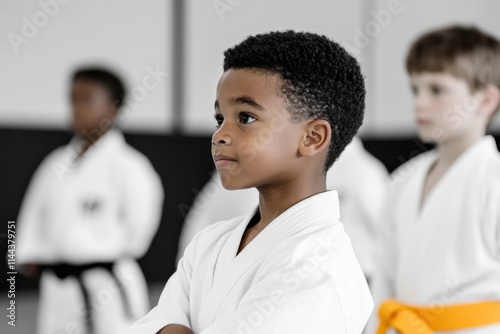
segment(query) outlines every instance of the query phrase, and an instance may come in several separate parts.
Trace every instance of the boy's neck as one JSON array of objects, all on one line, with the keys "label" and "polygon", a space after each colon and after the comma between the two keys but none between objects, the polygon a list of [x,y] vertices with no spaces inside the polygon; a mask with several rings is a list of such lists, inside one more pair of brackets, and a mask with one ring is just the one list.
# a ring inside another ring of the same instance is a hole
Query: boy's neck
[{"label": "boy's neck", "polygon": [[312,196],[326,191],[326,176],[321,176],[313,179],[309,178],[298,178],[285,184],[268,186],[258,188],[259,192],[259,208],[261,219],[256,227],[260,230],[264,228],[272,222],[276,218],[289,208],[301,201]]},{"label": "boy's neck", "polygon": [[473,144],[480,139],[486,135],[485,130],[478,130],[469,132],[460,136],[457,136],[451,139],[437,144],[437,148],[438,156],[436,163],[437,165],[449,167],[459,158],[459,156]]},{"label": "boy's neck", "polygon": [[81,134],[81,139],[82,143],[81,150],[79,153],[79,156],[82,157],[85,152],[93,145],[105,135],[109,130],[101,132],[98,135],[94,134],[94,136],[88,136]]}]

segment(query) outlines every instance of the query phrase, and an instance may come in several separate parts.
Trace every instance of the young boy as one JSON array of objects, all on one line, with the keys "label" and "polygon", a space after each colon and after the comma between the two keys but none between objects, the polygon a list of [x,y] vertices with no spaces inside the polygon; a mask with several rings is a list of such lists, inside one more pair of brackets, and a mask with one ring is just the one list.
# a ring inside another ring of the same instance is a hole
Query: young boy
[{"label": "young boy", "polygon": [[212,138],[212,154],[225,189],[257,188],[259,192],[259,208],[248,215],[212,225],[197,234],[187,248],[177,270],[167,283],[157,307],[132,327],[127,333],[155,334],[182,333],[222,334],[249,333],[361,333],[372,308],[372,301],[367,285],[348,238],[339,219],[338,197],[335,191],[326,192],[326,172],[356,133],[362,122],[365,92],[363,79],[358,62],[336,43],[317,34],[286,31],[253,36],[225,52],[224,72],[218,84],[215,111],[217,129]]},{"label": "young boy", "polygon": [[416,157],[398,169],[393,176],[393,185],[382,227],[380,245],[383,250],[379,257],[379,273],[375,279],[373,291],[376,304],[384,300],[378,311],[382,320],[378,333],[384,333],[391,327],[404,334],[442,332],[449,333],[500,333],[500,156],[493,138],[485,135],[487,127],[500,104],[500,44],[495,38],[475,28],[456,26],[426,33],[414,42],[409,52],[406,63],[414,96],[414,109],[421,140],[435,143],[436,149]]},{"label": "young boy", "polygon": [[119,333],[147,312],[148,308],[147,288],[141,271],[135,259],[143,256],[150,244],[159,224],[163,199],[161,181],[149,161],[139,152],[127,145],[121,133],[113,125],[125,98],[124,86],[116,75],[106,70],[86,67],[75,72],[72,79],[71,101],[75,136],[67,146],[55,150],[41,164],[33,177],[23,203],[19,219],[17,260],[28,274],[41,274],[38,333]]}]

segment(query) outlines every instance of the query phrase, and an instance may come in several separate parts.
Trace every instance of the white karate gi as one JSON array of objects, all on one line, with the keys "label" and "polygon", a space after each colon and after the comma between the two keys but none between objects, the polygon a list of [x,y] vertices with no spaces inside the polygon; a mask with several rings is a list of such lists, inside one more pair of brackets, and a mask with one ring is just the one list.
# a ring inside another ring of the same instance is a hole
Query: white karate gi
[{"label": "white karate gi", "polygon": [[258,206],[259,200],[259,192],[254,188],[235,190],[230,191],[223,188],[218,171],[214,171],[210,179],[197,196],[185,219],[179,240],[177,260],[181,258],[187,246],[198,232],[211,225],[218,222],[247,214],[249,211]]},{"label": "white karate gi", "polygon": [[[381,234],[377,273],[372,288],[376,305],[388,298],[395,298],[400,302],[418,305],[441,305],[477,302],[488,300],[500,301],[500,156],[493,138],[488,136],[476,142],[464,152],[429,193],[423,207],[419,209],[422,188],[428,171],[436,159],[436,153],[432,151],[420,155],[403,165],[393,174],[391,190],[383,220],[380,224]],[[454,331],[445,333],[500,334],[500,324],[471,330]],[[375,326],[372,318],[369,333],[375,333]]]},{"label": "white karate gi", "polygon": [[171,322],[191,327],[195,333],[210,334],[265,333],[284,333],[288,334],[319,333],[353,334],[361,332],[371,312],[373,304],[367,284],[339,218],[338,194],[333,191],[319,194],[304,200],[291,207],[272,222],[237,255],[242,236],[253,214],[214,224],[197,234],[186,250],[175,272],[168,281],[156,307],[125,333],[132,334],[153,334]]},{"label": "white karate gi", "polygon": [[[84,153],[80,159],[75,160],[80,142],[77,136],[65,147],[56,149],[42,162],[32,179],[20,211],[17,256],[18,264],[51,264],[64,263],[75,265],[105,262],[115,262],[114,272],[122,285],[131,308],[132,319],[125,316],[123,297],[109,270],[101,268],[90,269],[83,274],[82,280],[89,293],[93,311],[96,333],[119,333],[134,321],[145,314],[148,309],[147,287],[141,270],[135,260],[145,254],[158,227],[163,203],[163,192],[161,181],[148,160],[140,153],[126,144],[122,134],[117,130],[110,130]],[[41,278],[38,329],[40,334],[85,333],[84,304],[82,293],[75,277],[60,280],[52,272],[44,271]]]},{"label": "white karate gi", "polygon": [[[327,175],[327,189],[336,189],[340,196],[341,218],[347,233],[351,239],[355,253],[366,276],[370,277],[373,271],[373,253],[376,232],[378,228],[376,223],[381,213],[387,189],[388,173],[382,163],[368,153],[364,148],[360,139],[355,137],[329,171]],[[219,175],[215,172],[207,184],[198,195],[184,223],[179,242],[178,259],[182,256],[185,249],[196,233],[213,223],[243,215],[258,205],[259,195],[255,188],[231,191],[226,190],[222,187]]]}]

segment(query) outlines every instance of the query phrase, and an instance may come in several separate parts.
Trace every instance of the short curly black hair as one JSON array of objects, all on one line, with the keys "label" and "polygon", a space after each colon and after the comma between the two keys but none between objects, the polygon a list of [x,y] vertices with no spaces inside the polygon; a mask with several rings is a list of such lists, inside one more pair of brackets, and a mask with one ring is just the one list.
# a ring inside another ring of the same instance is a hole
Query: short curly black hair
[{"label": "short curly black hair", "polygon": [[110,98],[112,102],[116,103],[117,108],[121,108],[124,103],[126,95],[126,90],[124,85],[121,79],[115,74],[109,70],[103,68],[93,67],[83,68],[78,69],[73,73],[72,80],[74,83],[77,80],[86,80],[94,82],[101,85],[108,91]]},{"label": "short curly black hair", "polygon": [[363,76],[358,61],[341,46],[325,36],[312,33],[287,30],[266,33],[248,37],[242,42],[224,52],[224,71],[231,69],[242,69],[246,68],[260,70],[279,75],[281,82],[281,93],[286,103],[293,122],[303,121],[309,119],[323,119],[329,122],[332,132],[332,137],[327,158],[325,162],[325,171],[330,168],[356,134],[363,121],[366,93]]}]

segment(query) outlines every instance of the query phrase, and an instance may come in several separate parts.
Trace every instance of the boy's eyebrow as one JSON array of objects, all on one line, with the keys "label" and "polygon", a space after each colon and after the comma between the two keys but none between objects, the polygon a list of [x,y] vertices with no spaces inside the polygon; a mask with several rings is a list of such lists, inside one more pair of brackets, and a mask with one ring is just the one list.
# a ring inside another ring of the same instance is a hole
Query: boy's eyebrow
[{"label": "boy's eyebrow", "polygon": [[242,96],[235,98],[233,101],[233,103],[237,104],[241,104],[248,105],[256,109],[261,111],[265,111],[265,108],[263,107],[258,103],[251,97],[247,96]]},{"label": "boy's eyebrow", "polygon": [[[239,104],[248,105],[256,109],[261,111],[265,111],[265,108],[258,103],[252,98],[248,96],[239,96],[241,97],[234,98],[232,101],[233,104]],[[219,109],[219,102],[217,99],[214,104],[214,109]]]}]

